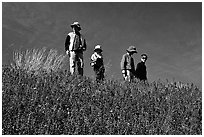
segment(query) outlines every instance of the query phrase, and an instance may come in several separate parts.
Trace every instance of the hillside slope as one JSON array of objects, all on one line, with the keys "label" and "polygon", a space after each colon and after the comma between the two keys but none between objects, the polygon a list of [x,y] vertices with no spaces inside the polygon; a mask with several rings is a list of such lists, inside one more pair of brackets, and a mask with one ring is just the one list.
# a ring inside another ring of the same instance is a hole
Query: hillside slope
[{"label": "hillside slope", "polygon": [[108,80],[102,83],[96,83],[91,79],[87,77],[72,76],[67,71],[47,74],[43,73],[39,76],[28,74],[20,70],[13,69],[8,66],[4,66],[2,70],[2,134],[7,135],[12,135],[27,134],[31,135],[42,134],[53,134],[57,135],[62,134],[79,135],[96,134],[105,135],[112,134],[110,135],[125,134],[150,135],[157,134],[161,135],[172,134],[187,134],[191,135],[196,134],[202,135],[202,91],[192,84],[187,84],[183,86],[179,86],[174,83],[161,82],[159,81],[147,84],[137,81],[129,83],[113,80]]}]

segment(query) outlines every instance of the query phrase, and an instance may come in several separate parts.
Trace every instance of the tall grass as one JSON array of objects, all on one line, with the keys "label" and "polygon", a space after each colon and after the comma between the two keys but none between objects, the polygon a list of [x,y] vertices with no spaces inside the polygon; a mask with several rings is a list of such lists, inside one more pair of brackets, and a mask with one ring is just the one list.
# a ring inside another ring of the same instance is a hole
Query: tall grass
[{"label": "tall grass", "polygon": [[24,134],[34,135],[43,134],[56,135],[64,134],[75,135],[93,135],[97,134],[102,135],[202,135],[202,91],[192,84],[187,84],[183,86],[178,83],[156,81],[152,83],[145,83],[138,81],[130,83],[122,82],[114,80],[107,80],[101,83],[97,83],[87,77],[83,77],[72,75],[67,71],[62,71],[46,73],[45,71],[42,75],[30,75],[20,69],[16,69],[9,67],[3,67],[2,72],[2,133],[5,135],[17,135]]},{"label": "tall grass", "polygon": [[11,66],[16,69],[20,69],[24,70],[29,73],[32,72],[34,72],[34,74],[39,74],[39,72],[44,71],[45,71],[48,73],[50,73],[52,71],[56,72],[56,71],[60,70],[63,66],[66,55],[62,55],[58,54],[57,50],[53,49],[50,49],[48,53],[46,50],[46,48],[41,48],[43,49],[35,49],[23,51],[18,51],[14,52],[13,56],[13,60],[14,62]]}]

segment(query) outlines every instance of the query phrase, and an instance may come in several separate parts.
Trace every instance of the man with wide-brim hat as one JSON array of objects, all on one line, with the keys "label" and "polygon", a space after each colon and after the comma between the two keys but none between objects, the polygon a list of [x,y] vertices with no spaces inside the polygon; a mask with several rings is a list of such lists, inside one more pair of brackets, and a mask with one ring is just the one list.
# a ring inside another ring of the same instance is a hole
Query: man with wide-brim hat
[{"label": "man with wide-brim hat", "polygon": [[77,66],[78,73],[76,73],[82,76],[83,76],[83,69],[84,65],[83,58],[83,53],[86,49],[86,42],[83,35],[80,33],[81,27],[79,23],[80,22],[74,22],[70,25],[73,31],[69,33],[68,34],[66,38],[65,45],[65,49],[66,53],[69,57],[70,69],[71,74],[73,74],[76,72],[76,68]]},{"label": "man with wide-brim hat", "polygon": [[121,69],[124,80],[129,81],[129,82],[132,81],[133,77],[134,79],[135,70],[134,59],[132,57],[133,54],[136,53],[137,53],[136,47],[134,46],[130,46],[126,51],[128,52],[122,56],[121,65]]}]

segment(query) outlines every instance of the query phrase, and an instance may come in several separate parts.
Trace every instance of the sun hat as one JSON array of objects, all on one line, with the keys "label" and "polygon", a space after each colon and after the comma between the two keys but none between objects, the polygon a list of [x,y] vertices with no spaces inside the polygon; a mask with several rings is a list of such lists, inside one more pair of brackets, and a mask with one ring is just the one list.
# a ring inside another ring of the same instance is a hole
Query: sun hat
[{"label": "sun hat", "polygon": [[71,27],[76,26],[81,30],[81,28],[79,22],[75,22],[71,24]]},{"label": "sun hat", "polygon": [[130,46],[127,50],[128,52],[137,53],[136,47],[134,46]]},{"label": "sun hat", "polygon": [[102,50],[101,45],[96,45],[94,49],[94,51],[99,50],[103,51]]}]

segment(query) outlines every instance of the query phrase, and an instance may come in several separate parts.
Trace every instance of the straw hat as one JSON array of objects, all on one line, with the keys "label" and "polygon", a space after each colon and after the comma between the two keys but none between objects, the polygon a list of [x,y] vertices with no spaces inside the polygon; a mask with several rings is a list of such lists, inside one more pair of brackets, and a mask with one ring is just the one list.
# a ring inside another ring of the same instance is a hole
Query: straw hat
[{"label": "straw hat", "polygon": [[130,46],[127,50],[128,52],[137,53],[136,47],[134,46]]},{"label": "straw hat", "polygon": [[80,31],[81,29],[79,22],[75,22],[71,24],[71,27],[77,26],[79,29]]},{"label": "straw hat", "polygon": [[94,51],[99,50],[103,51],[102,50],[101,45],[96,45],[94,49]]}]

